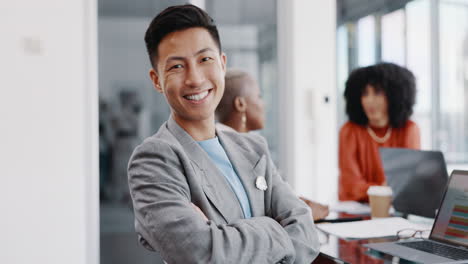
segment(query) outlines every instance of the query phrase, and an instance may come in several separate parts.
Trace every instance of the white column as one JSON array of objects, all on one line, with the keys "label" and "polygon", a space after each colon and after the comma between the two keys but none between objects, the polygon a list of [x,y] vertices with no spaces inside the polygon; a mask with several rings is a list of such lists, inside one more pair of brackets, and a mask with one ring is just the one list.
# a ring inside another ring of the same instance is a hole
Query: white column
[{"label": "white column", "polygon": [[280,152],[280,165],[285,176],[295,189],[297,193],[322,202],[331,203],[336,200],[337,180],[337,141],[336,86],[336,1],[321,1],[299,0],[284,1],[278,0],[278,57],[280,84],[280,107],[281,111]]},{"label": "white column", "polygon": [[98,132],[97,97],[97,0],[71,0],[67,1],[47,0],[8,0],[0,2],[0,80],[1,84],[0,109],[0,156],[2,187],[0,193],[0,263],[94,264],[99,262]]}]

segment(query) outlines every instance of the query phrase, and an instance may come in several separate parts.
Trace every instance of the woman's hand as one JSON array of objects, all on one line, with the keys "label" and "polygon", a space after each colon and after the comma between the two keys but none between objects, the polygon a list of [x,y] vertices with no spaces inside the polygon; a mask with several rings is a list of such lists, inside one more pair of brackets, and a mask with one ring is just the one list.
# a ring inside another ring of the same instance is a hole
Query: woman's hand
[{"label": "woman's hand", "polygon": [[309,206],[312,211],[312,214],[314,221],[317,220],[325,218],[329,214],[329,210],[328,206],[317,203],[307,199],[303,197],[298,197],[302,200]]},{"label": "woman's hand", "polygon": [[199,212],[206,222],[207,221],[209,220],[207,217],[199,207],[192,203],[191,204],[195,209],[198,213]]}]

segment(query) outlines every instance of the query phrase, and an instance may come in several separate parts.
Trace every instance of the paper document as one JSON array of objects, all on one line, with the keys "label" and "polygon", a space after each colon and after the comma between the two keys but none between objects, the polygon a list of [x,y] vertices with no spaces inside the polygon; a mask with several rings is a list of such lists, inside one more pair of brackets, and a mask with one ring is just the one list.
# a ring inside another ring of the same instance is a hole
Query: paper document
[{"label": "paper document", "polygon": [[325,223],[316,225],[318,228],[326,233],[334,235],[341,238],[356,239],[361,239],[382,237],[395,236],[399,230],[411,228],[411,229],[422,230],[430,230],[431,226],[428,225],[416,224],[400,217],[391,217],[389,218],[384,218],[352,222],[336,223]]},{"label": "paper document", "polygon": [[354,201],[343,201],[331,206],[330,211],[338,212],[342,212],[352,214],[370,214],[370,208],[368,204],[365,204]]}]

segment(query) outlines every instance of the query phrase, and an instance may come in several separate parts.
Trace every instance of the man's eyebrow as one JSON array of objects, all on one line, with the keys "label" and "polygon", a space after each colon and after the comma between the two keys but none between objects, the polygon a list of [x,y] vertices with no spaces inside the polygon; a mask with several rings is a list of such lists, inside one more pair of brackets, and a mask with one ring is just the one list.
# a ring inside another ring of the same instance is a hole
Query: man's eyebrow
[{"label": "man's eyebrow", "polygon": [[[179,61],[181,60],[185,60],[186,58],[182,56],[172,56],[168,58],[167,57],[166,63],[171,62],[169,61],[179,60]],[[211,48],[207,47],[207,48],[202,49],[196,52],[193,56],[196,56],[205,52],[210,51],[215,51]]]},{"label": "man's eyebrow", "polygon": [[194,56],[198,55],[207,51],[213,51],[213,49],[208,47],[203,49],[202,49],[195,53]]},{"label": "man's eyebrow", "polygon": [[166,63],[167,63],[171,61],[178,60],[185,60],[185,57],[179,56],[170,56],[172,57],[167,58]]}]

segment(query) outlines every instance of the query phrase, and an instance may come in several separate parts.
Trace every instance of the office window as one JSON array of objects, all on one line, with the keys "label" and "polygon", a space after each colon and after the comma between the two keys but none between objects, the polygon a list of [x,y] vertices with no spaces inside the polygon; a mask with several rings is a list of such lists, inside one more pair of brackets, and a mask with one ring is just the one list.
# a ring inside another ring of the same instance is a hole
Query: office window
[{"label": "office window", "polygon": [[371,15],[360,19],[357,23],[357,32],[358,46],[357,50],[358,58],[358,66],[367,66],[376,63],[376,38],[375,17]]},{"label": "office window", "polygon": [[391,62],[401,65],[405,65],[406,58],[405,53],[405,14],[404,10],[398,10],[393,12],[383,15],[381,19],[381,24],[382,28],[381,33],[382,57],[382,61]]},{"label": "office window", "polygon": [[[342,94],[343,82],[342,63],[349,66],[348,74],[354,68],[371,64],[382,61],[390,61],[407,67],[415,74],[417,82],[417,100],[412,118],[420,126],[422,149],[442,150],[448,164],[468,164],[468,80],[468,0],[442,0],[438,1],[422,0],[396,2],[384,2],[375,5],[371,8],[367,8],[366,1],[361,1],[362,7],[356,6],[346,6],[354,10],[347,12],[340,10],[342,14],[346,14],[350,21],[338,19],[342,24],[337,29],[337,54],[342,54],[341,47],[348,46],[347,60],[338,58],[338,91]],[[344,109],[340,108],[339,116],[344,116]],[[343,30],[347,31],[348,38],[344,38]],[[356,16],[361,11],[361,16]],[[352,31],[355,26],[357,31]]]},{"label": "office window", "polygon": [[431,58],[431,49],[430,8],[429,1],[423,0],[409,2],[406,7],[406,50],[407,60],[406,66],[415,74],[417,85],[417,98],[412,119],[418,124],[421,134],[421,145],[423,149],[432,149],[432,117],[434,109],[432,107]]},{"label": "office window", "polygon": [[438,133],[441,151],[442,149],[449,160],[456,163],[468,161],[468,116],[466,113],[468,109],[468,77],[468,1],[454,1],[442,0],[440,3],[440,20],[439,24],[440,40],[440,85],[440,127]]}]

